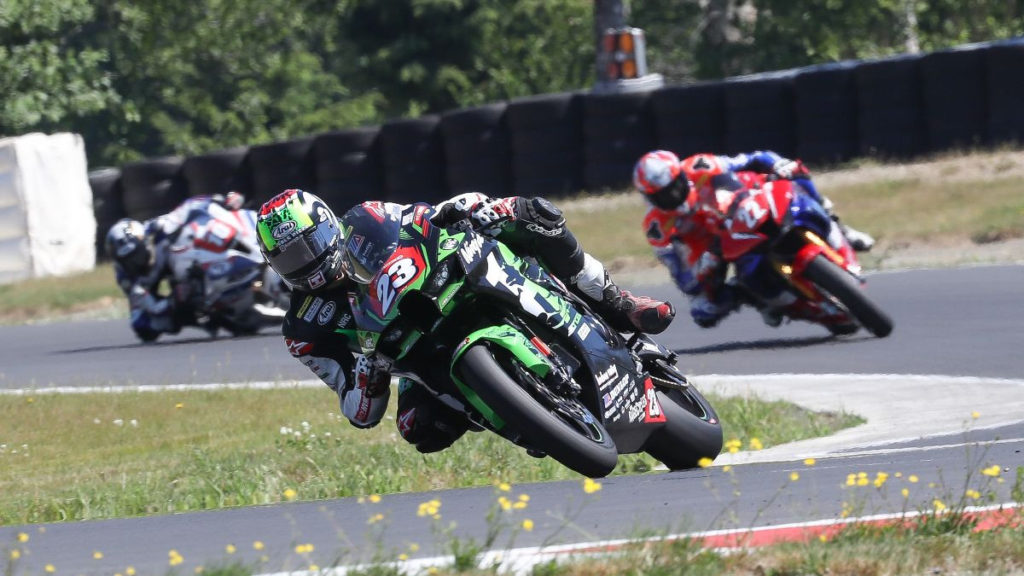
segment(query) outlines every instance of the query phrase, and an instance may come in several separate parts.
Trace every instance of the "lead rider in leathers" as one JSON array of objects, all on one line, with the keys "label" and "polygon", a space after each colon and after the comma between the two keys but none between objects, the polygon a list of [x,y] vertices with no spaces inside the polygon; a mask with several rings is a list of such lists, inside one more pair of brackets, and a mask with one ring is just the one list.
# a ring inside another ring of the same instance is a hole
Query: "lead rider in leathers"
[{"label": "lead rider in leathers", "polygon": [[[299,190],[286,190],[263,205],[258,218],[260,245],[265,258],[293,289],[292,301],[282,329],[288,350],[339,395],[342,413],[357,427],[368,428],[377,425],[384,415],[390,394],[390,367],[384,360],[353,353],[358,350],[350,297],[357,289],[344,270],[345,243],[335,215],[319,197]],[[436,205],[433,223],[446,226],[468,218],[478,231],[496,237],[522,255],[535,257],[618,330],[658,333],[666,329],[674,316],[672,305],[621,291],[610,279],[601,263],[583,251],[558,208],[543,198],[516,197],[493,199],[478,193],[466,193]],[[435,399],[429,392],[403,379],[399,385],[397,424],[402,437],[423,452],[434,452],[448,447],[470,427],[465,417]],[[402,205],[380,202],[366,202],[351,209],[396,214],[403,210]]]}]

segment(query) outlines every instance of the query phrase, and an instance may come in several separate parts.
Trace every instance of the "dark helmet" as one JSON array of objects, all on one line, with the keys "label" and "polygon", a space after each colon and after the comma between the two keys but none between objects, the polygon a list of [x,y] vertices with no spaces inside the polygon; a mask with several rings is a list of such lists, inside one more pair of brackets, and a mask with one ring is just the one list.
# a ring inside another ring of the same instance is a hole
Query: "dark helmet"
[{"label": "dark helmet", "polygon": [[345,275],[342,266],[344,237],[334,214],[324,201],[313,194],[296,189],[288,189],[263,204],[257,216],[257,226],[260,249],[265,259],[291,288],[308,291],[320,289],[342,279]]},{"label": "dark helmet", "polygon": [[663,150],[657,150],[648,153],[641,157],[635,165],[633,173],[633,181],[635,186],[652,205],[664,210],[684,210],[689,195],[691,191],[691,185],[682,168],[682,164],[676,154]]},{"label": "dark helmet", "polygon": [[389,213],[381,202],[369,201],[352,207],[341,217],[341,224],[347,235],[345,253],[343,262],[347,274],[356,282],[367,284],[397,248],[401,226],[401,222],[393,213]]},{"label": "dark helmet", "polygon": [[127,273],[136,276],[147,274],[151,265],[152,254],[144,227],[139,221],[127,218],[120,219],[108,230],[105,240],[105,247],[106,253],[122,266]]}]

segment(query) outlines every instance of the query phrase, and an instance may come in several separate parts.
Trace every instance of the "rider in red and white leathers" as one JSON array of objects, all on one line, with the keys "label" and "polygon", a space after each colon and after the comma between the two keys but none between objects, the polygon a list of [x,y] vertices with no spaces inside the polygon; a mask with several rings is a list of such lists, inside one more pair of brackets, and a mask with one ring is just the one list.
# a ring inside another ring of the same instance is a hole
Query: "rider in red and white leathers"
[{"label": "rider in red and white leathers", "polygon": [[[635,165],[633,176],[634,184],[651,206],[643,221],[645,233],[658,258],[668,269],[678,288],[691,297],[691,317],[701,327],[711,327],[740,305],[733,287],[725,283],[727,264],[721,259],[718,244],[725,216],[736,194],[745,189],[761,187],[769,177],[793,180],[828,211],[853,248],[862,251],[871,249],[874,241],[869,235],[839,223],[832,210],[832,203],[818,192],[810,178],[810,173],[799,160],[788,160],[769,150],[731,156],[699,154],[680,160],[673,152],[658,150],[645,154]],[[778,326],[779,318],[764,311],[766,323]]]},{"label": "rider in red and white leathers", "polygon": [[[339,395],[342,413],[358,428],[374,427],[382,419],[390,394],[390,367],[384,359],[352,353],[358,350],[351,298],[357,290],[354,272],[346,268],[348,245],[364,242],[362,237],[345,238],[339,223],[349,218],[400,218],[406,206],[384,202],[365,202],[354,207],[339,220],[320,198],[300,190],[286,190],[263,205],[257,219],[261,250],[267,261],[293,289],[291,305],[282,328],[288,350]],[[662,332],[675,317],[672,305],[621,291],[610,279],[601,263],[583,251],[558,208],[542,198],[517,197],[493,199],[479,193],[466,193],[433,207],[422,204],[423,210],[432,210],[431,222],[445,227],[467,219],[480,232],[495,236],[521,254],[537,258],[553,274],[587,300],[612,326],[624,331]],[[440,451],[453,443],[468,429],[470,421],[420,387],[402,379],[399,384],[397,427],[402,437],[422,452]]]}]

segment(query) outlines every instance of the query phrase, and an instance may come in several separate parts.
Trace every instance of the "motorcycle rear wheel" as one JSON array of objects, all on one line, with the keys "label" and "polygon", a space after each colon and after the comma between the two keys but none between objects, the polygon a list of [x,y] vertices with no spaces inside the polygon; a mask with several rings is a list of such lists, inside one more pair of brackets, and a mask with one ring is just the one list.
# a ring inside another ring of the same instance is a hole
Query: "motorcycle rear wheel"
[{"label": "motorcycle rear wheel", "polygon": [[833,296],[849,310],[850,314],[870,332],[877,337],[887,337],[893,329],[893,323],[890,317],[876,304],[868,297],[854,277],[823,255],[819,254],[807,264],[804,275],[815,284]]},{"label": "motorcycle rear wheel", "polygon": [[[720,421],[713,407],[694,386],[688,385],[683,389],[658,387],[657,396],[667,420],[662,428],[652,435],[645,446],[645,451],[671,470],[681,470],[697,467],[702,458],[713,460],[721,451],[723,444],[723,433]],[[657,388],[659,379],[674,384],[686,382],[671,368],[659,367],[651,370],[651,376]]]},{"label": "motorcycle rear wheel", "polygon": [[[610,436],[597,419],[588,412],[580,412],[590,416],[590,422],[581,417],[574,420],[564,411],[547,405],[528,391],[535,386],[533,382],[518,382],[485,344],[475,344],[464,353],[457,367],[464,382],[513,430],[521,434],[528,444],[543,451],[567,467],[585,476],[594,478],[603,477],[613,471],[617,463],[618,452]],[[503,358],[506,364],[515,361],[510,358]],[[594,435],[586,434],[582,430],[593,430]],[[587,410],[576,402],[578,409]],[[499,348],[498,354],[504,356]]]}]

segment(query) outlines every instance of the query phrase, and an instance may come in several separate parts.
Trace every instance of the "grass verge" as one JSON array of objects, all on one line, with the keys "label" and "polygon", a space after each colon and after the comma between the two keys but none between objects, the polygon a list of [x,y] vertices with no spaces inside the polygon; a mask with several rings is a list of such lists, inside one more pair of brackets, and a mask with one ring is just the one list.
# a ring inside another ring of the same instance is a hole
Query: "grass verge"
[{"label": "grass verge", "polygon": [[[496,481],[526,483],[579,477],[549,458],[537,460],[494,434],[471,433],[440,454],[421,455],[398,438],[392,416],[373,430],[358,430],[338,415],[335,395],[325,388],[255,391],[128,392],[111,394],[0,396],[0,421],[5,422],[0,443],[0,525],[137,516],[270,503],[296,499],[304,500],[485,485]],[[729,450],[753,449],[830,433],[863,421],[848,414],[812,413],[782,402],[763,402],[753,398],[712,398],[726,429]],[[649,471],[657,462],[645,455],[623,456],[617,474]]]},{"label": "grass verge", "polygon": [[124,315],[128,309],[124,297],[116,283],[112,264],[101,264],[90,271],[63,277],[51,277],[29,280],[0,286],[0,324],[17,324],[87,312],[105,311],[111,314],[118,313]]}]

